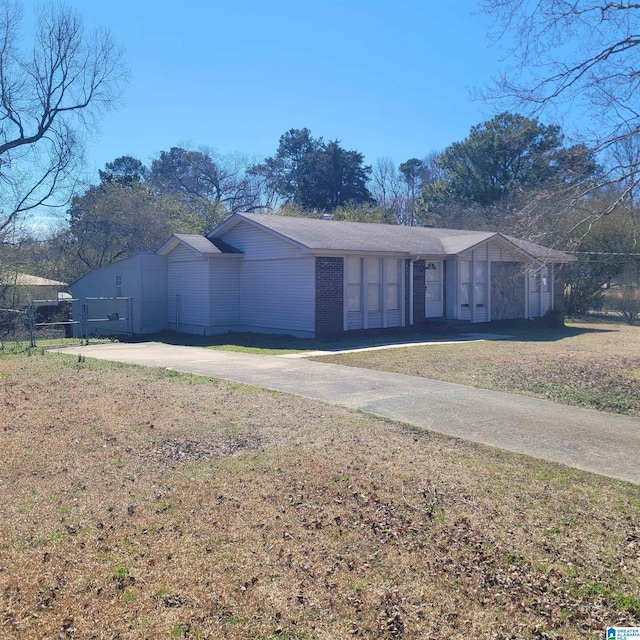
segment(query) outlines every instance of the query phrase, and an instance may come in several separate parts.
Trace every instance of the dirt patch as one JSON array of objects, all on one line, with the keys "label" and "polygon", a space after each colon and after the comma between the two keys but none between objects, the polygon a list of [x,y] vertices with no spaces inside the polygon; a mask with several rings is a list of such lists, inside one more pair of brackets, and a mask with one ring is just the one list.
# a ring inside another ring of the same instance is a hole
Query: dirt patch
[{"label": "dirt patch", "polygon": [[634,625],[640,618],[640,491],[639,487],[453,439],[321,403],[198,377],[59,356],[0,358],[0,638],[55,639],[239,638],[473,638],[600,638],[606,625]]},{"label": "dirt patch", "polygon": [[260,447],[260,438],[252,434],[247,434],[240,437],[229,438],[221,442],[215,443],[199,440],[180,440],[172,439],[162,441],[147,454],[141,454],[143,459],[163,464],[174,465],[180,463],[196,461],[211,456],[223,457],[231,455],[240,451],[256,449]]}]

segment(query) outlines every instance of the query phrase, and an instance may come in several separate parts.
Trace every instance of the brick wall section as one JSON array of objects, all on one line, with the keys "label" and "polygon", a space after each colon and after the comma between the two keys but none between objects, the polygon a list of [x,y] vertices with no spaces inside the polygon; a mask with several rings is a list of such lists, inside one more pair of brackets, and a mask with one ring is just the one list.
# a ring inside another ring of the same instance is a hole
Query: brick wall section
[{"label": "brick wall section", "polygon": [[[425,319],[425,260],[419,260],[413,263],[413,280],[414,322],[414,326],[419,327],[424,323]],[[411,318],[410,313],[410,272],[409,272],[411,261],[405,260],[405,289],[406,293],[405,308],[405,326],[409,327]]]},{"label": "brick wall section", "polygon": [[344,260],[340,257],[316,257],[316,268],[315,331],[317,337],[335,336],[344,332]]}]

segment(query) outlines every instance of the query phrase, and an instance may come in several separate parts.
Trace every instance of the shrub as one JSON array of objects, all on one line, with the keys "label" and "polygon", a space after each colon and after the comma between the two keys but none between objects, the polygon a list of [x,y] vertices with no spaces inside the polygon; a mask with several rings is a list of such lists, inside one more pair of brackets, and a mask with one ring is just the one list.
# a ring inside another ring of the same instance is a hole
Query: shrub
[{"label": "shrub", "polygon": [[619,285],[611,294],[608,299],[609,303],[611,309],[620,312],[628,324],[633,325],[640,317],[640,287],[630,283]]}]

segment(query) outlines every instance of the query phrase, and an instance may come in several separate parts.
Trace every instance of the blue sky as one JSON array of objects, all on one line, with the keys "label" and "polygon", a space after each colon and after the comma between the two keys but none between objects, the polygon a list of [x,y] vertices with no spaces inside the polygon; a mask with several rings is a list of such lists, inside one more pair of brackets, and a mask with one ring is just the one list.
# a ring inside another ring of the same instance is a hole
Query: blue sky
[{"label": "blue sky", "polygon": [[[186,1],[179,7],[176,2],[121,0],[102,2],[66,0],[83,17],[86,28],[107,27],[124,50],[131,77],[120,107],[102,121],[100,134],[89,143],[89,159],[95,171],[120,155],[132,155],[147,163],[161,151],[177,145],[214,148],[223,154],[238,152],[259,158],[275,153],[280,135],[291,128],[308,127],[314,136],[341,140],[343,147],[363,152],[367,164],[373,164],[378,157],[389,156],[398,164],[411,157],[421,157],[466,137],[471,126],[492,116],[491,107],[472,98],[471,89],[485,86],[500,69],[501,48],[491,46],[486,37],[491,21],[479,13],[477,0],[386,0],[308,0],[304,2],[284,0]],[[39,2],[28,0],[24,4],[27,27]]]}]

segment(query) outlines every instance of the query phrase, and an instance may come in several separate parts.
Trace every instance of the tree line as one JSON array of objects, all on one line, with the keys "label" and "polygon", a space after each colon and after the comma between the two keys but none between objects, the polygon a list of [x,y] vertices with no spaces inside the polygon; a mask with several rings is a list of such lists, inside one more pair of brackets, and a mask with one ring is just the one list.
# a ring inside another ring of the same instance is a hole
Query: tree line
[{"label": "tree line", "polygon": [[[473,127],[465,139],[422,158],[411,158],[397,166],[388,158],[379,158],[372,167],[364,164],[364,154],[343,148],[339,141],[315,138],[308,129],[292,129],[282,134],[275,154],[256,164],[239,155],[225,156],[206,148],[195,150],[176,147],[161,152],[147,165],[132,156],[117,157],[99,172],[99,182],[73,197],[67,211],[67,222],[44,241],[25,235],[14,247],[14,253],[28,256],[34,270],[71,282],[92,270],[143,251],[156,249],[173,233],[206,233],[232,213],[241,212],[318,217],[328,211],[334,219],[355,221],[500,231],[553,246],[576,251],[581,260],[567,270],[570,282],[569,311],[583,314],[614,284],[624,278],[634,280],[640,261],[637,248],[640,214],[632,196],[620,199],[619,188],[611,184],[592,190],[602,171],[594,152],[582,144],[566,145],[561,129],[518,114],[503,113]],[[556,203],[589,186],[590,193],[581,197],[574,208],[557,208]],[[597,214],[611,207],[612,201],[618,204],[605,216]]]},{"label": "tree line", "polygon": [[[636,64],[630,57],[639,41],[629,30],[638,12],[626,5],[583,2],[578,10],[567,3],[543,0],[549,11],[529,13],[529,3],[518,0],[484,0],[485,10],[494,12],[504,33],[521,32],[520,64],[541,73],[535,86],[513,80],[496,83],[494,99],[512,98],[517,108],[503,112],[471,128],[468,136],[443,150],[411,158],[397,165],[388,157],[367,166],[362,152],[344,147],[340,141],[314,137],[309,129],[290,129],[281,136],[274,154],[257,163],[239,155],[224,156],[209,148],[187,149],[178,146],[159,153],[148,165],[133,156],[117,157],[99,172],[99,182],[79,189],[83,134],[116,105],[127,77],[120,50],[107,32],[85,33],[79,15],[55,4],[40,13],[30,54],[25,54],[19,38],[20,6],[8,0],[0,0],[0,268],[10,264],[71,282],[88,271],[145,250],[154,250],[172,233],[205,233],[233,212],[318,216],[329,212],[335,219],[501,231],[578,253],[580,261],[570,269],[570,311],[585,311],[612,285],[627,280],[637,286],[640,218],[637,189],[640,161],[640,118],[634,115]],[[587,100],[591,115],[609,118],[612,124],[599,133],[570,144],[559,125],[542,123],[542,110],[563,100]],[[30,212],[52,206],[65,212],[65,223],[45,240],[14,232]],[[560,45],[565,53],[577,41],[577,61],[568,66],[545,53]],[[611,82],[612,60],[623,63]],[[584,42],[588,44],[593,57],[581,56]]]}]

